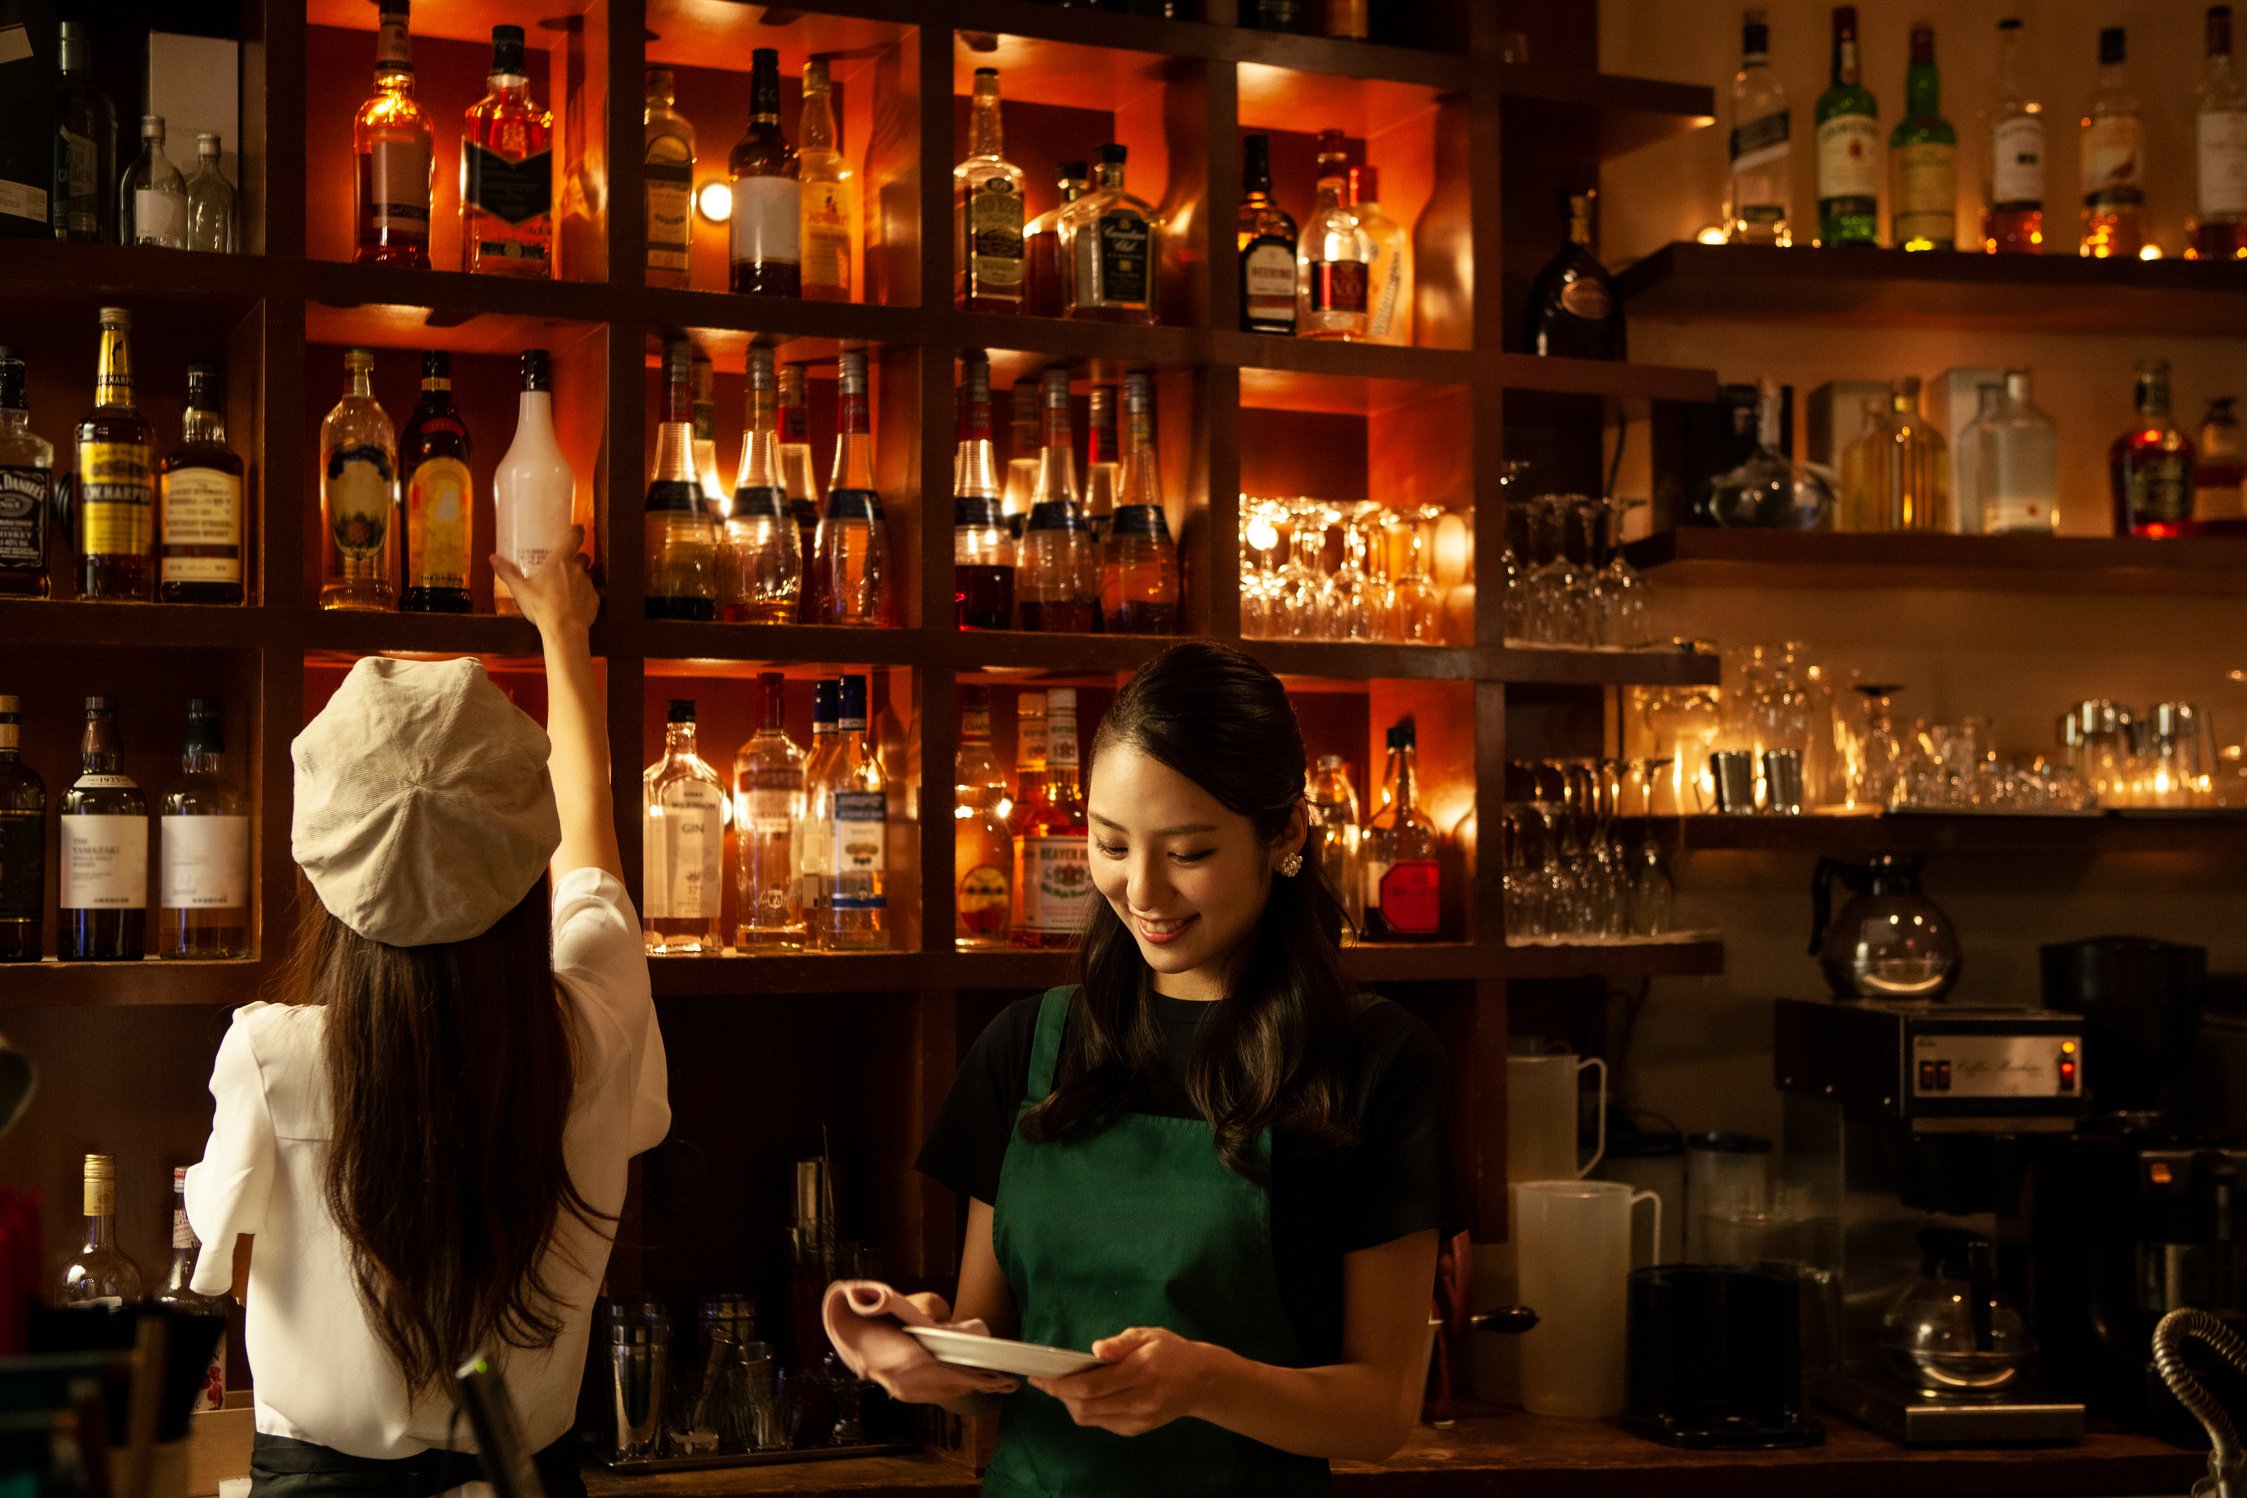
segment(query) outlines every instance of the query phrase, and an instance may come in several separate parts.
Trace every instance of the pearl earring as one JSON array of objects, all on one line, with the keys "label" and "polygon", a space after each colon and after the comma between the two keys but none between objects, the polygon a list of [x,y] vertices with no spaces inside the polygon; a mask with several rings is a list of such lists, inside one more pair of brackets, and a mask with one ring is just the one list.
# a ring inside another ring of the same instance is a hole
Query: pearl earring
[{"label": "pearl earring", "polygon": [[1284,858],[1278,866],[1278,872],[1284,877],[1293,878],[1300,872],[1303,865],[1303,859],[1300,853],[1291,853]]}]

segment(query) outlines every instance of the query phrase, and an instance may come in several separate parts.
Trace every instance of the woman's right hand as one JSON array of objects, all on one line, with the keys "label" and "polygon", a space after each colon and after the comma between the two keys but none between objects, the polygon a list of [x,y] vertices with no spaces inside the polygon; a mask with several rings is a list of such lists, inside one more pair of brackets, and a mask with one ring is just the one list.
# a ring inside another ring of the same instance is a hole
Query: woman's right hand
[{"label": "woman's right hand", "polygon": [[[848,1281],[830,1286],[822,1309],[826,1329],[843,1362],[861,1377],[877,1383],[894,1398],[907,1403],[944,1404],[981,1395],[1002,1395],[1015,1391],[1018,1381],[1008,1375],[957,1367],[937,1361],[920,1342],[903,1331],[903,1325],[950,1325],[951,1308],[942,1297],[931,1293],[904,1296],[875,1281]],[[955,1329],[988,1334],[979,1320],[959,1324]]]},{"label": "woman's right hand", "polygon": [[508,587],[522,613],[547,640],[586,636],[598,612],[601,598],[590,577],[590,561],[583,553],[584,527],[572,525],[563,543],[527,576],[510,559],[495,553],[490,558],[496,577]]}]

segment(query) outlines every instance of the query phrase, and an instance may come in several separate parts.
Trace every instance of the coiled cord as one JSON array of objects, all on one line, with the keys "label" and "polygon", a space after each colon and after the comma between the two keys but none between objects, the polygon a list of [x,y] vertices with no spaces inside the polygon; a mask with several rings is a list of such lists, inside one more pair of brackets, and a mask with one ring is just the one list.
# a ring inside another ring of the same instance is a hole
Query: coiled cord
[{"label": "coiled cord", "polygon": [[2152,1351],[2155,1366],[2169,1390],[2209,1433],[2211,1444],[2208,1479],[2193,1490],[2217,1498],[2247,1498],[2247,1453],[2243,1453],[2235,1422],[2183,1360],[2183,1345],[2187,1339],[2197,1339],[2240,1372],[2247,1373],[2247,1344],[2217,1317],[2199,1308],[2177,1308],[2164,1315],[2153,1332]]}]

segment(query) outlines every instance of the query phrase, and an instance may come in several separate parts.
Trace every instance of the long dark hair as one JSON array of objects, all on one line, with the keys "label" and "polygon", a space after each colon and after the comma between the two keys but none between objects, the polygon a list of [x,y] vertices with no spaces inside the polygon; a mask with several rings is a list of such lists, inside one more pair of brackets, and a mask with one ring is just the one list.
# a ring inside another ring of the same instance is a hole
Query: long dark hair
[{"label": "long dark hair", "polygon": [[[1233,960],[1225,995],[1204,1026],[1187,1075],[1190,1098],[1212,1126],[1217,1154],[1237,1174],[1258,1179],[1255,1142],[1262,1129],[1276,1125],[1336,1144],[1352,1135],[1345,1117],[1352,994],[1338,956],[1343,907],[1320,876],[1314,833],[1296,877],[1273,877],[1263,911]],[[1228,809],[1248,818],[1260,840],[1276,839],[1304,800],[1307,762],[1300,726],[1280,680],[1252,658],[1214,643],[1190,642],[1172,647],[1142,667],[1113,702],[1092,743],[1092,759],[1113,748],[1133,747],[1194,782]],[[1081,947],[1081,979],[1056,1067],[1055,1090],[1026,1113],[1021,1128],[1031,1141],[1050,1140],[1113,1115],[1142,1080],[1160,1074],[1163,1046],[1148,997],[1152,979],[1133,936],[1105,899],[1094,899]]]},{"label": "long dark hair", "polygon": [[325,1006],[325,1055],[334,1119],[324,1198],[348,1245],[352,1278],[378,1339],[397,1361],[410,1396],[419,1399],[464,1356],[494,1341],[525,1348],[551,1346],[563,1326],[547,1278],[545,1257],[564,1209],[597,1232],[606,1218],[580,1196],[563,1157],[563,1133],[575,1086],[572,1047],[551,974],[549,894],[544,878],[487,932],[462,941],[415,947],[390,946],[361,936],[339,921],[305,888],[292,980],[298,1000]]}]

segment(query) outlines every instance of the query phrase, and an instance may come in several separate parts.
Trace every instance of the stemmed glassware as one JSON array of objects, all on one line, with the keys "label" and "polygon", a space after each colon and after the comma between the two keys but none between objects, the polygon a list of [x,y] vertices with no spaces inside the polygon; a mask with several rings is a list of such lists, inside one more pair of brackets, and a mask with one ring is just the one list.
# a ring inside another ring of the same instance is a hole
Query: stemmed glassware
[{"label": "stemmed glassware", "polygon": [[1673,932],[1674,889],[1661,839],[1646,812],[1670,764],[1665,758],[1516,761],[1510,768],[1511,799],[1506,810],[1503,876],[1509,941],[1607,942],[1664,937]]}]

